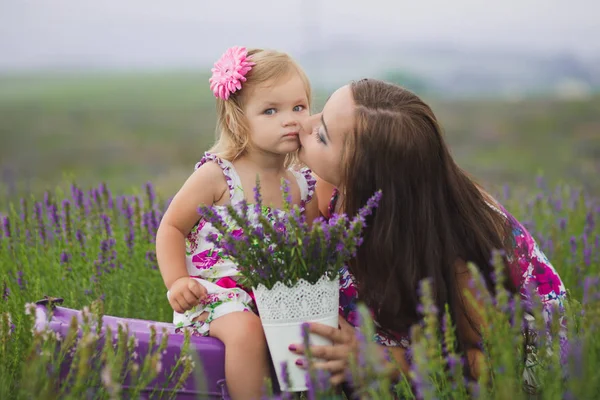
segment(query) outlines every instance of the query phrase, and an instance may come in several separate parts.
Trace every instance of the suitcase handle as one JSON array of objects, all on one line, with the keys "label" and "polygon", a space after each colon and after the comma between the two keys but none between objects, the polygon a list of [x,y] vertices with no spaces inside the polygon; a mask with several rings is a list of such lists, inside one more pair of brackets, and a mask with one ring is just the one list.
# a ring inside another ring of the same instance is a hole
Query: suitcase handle
[{"label": "suitcase handle", "polygon": [[41,305],[48,306],[52,308],[54,308],[57,304],[61,304],[65,301],[63,300],[65,299],[48,296],[44,296],[44,298],[40,300],[35,303],[37,305]]},{"label": "suitcase handle", "polygon": [[230,398],[227,390],[226,381],[225,379],[220,379],[222,380],[217,381],[217,388],[218,386],[221,390],[221,396],[220,400],[230,400]]}]

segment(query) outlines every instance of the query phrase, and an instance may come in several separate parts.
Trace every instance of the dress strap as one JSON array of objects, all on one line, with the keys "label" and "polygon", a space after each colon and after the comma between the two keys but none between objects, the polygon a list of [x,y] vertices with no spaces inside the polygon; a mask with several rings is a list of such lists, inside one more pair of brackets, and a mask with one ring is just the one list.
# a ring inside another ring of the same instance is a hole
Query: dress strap
[{"label": "dress strap", "polygon": [[328,213],[327,218],[330,218],[334,213],[337,205],[339,194],[339,190],[336,188],[334,188],[332,194],[328,207]]},{"label": "dress strap", "polygon": [[307,204],[311,201],[314,195],[315,191],[316,179],[314,178],[310,169],[305,167],[298,171],[291,169],[290,170],[294,175],[300,189],[301,194],[300,211],[304,212]]},{"label": "dress strap", "polygon": [[206,152],[200,161],[195,165],[195,169],[197,169],[208,162],[215,162],[222,170],[228,187],[231,204],[234,205],[244,199],[244,196],[240,178],[232,163],[217,156],[211,153]]}]

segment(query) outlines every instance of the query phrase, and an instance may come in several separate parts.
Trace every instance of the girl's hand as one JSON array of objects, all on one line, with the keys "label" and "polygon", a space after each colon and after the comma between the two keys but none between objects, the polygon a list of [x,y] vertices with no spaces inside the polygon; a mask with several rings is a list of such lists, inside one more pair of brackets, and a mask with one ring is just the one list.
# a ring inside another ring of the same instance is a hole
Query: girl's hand
[{"label": "girl's hand", "polygon": [[[329,346],[320,346],[314,345],[310,346],[310,353],[316,359],[320,359],[324,361],[314,360],[311,367],[327,371],[331,374],[330,381],[333,385],[341,384],[345,379],[349,370],[349,360],[351,355],[356,353],[358,348],[355,330],[347,321],[340,316],[339,321],[340,329],[336,329],[329,326],[317,323],[309,323],[309,332],[314,333],[331,340],[333,344]],[[305,350],[303,344],[291,344],[288,349],[296,354],[301,355],[305,355]],[[298,359],[296,364],[303,368],[308,367],[306,360]]]},{"label": "girl's hand", "polygon": [[172,285],[169,291],[168,301],[175,312],[182,313],[191,309],[200,303],[200,301],[206,297],[207,291],[203,285],[194,279],[187,277],[183,277],[176,280]]}]

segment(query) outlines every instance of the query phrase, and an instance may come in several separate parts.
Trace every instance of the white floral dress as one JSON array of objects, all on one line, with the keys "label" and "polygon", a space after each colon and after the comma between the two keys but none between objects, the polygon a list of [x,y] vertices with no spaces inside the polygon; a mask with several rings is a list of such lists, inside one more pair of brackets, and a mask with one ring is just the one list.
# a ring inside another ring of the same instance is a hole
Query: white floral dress
[{"label": "white floral dress", "polygon": [[[201,219],[186,238],[186,267],[190,276],[198,281],[207,289],[208,295],[199,305],[184,313],[174,312],[174,322],[178,332],[185,328],[190,328],[194,336],[208,336],[210,322],[219,317],[234,312],[256,312],[251,289],[242,287],[237,281],[239,273],[236,263],[223,255],[221,251],[206,239],[210,233],[219,235],[217,230],[209,223]],[[206,152],[201,161],[196,164],[196,169],[208,162],[215,162],[221,167],[228,186],[231,205],[235,206],[245,198],[240,179],[232,163]],[[301,192],[300,210],[304,212],[306,204],[312,200],[316,182],[308,168],[304,168],[298,171],[290,169],[295,177]],[[279,210],[273,210],[267,207],[263,207],[263,213],[269,220],[273,222],[273,212],[283,212]],[[208,313],[206,320],[196,322],[192,321],[204,312]],[[215,206],[218,210],[225,211],[225,206]],[[249,207],[249,212],[253,212],[253,207]]]}]

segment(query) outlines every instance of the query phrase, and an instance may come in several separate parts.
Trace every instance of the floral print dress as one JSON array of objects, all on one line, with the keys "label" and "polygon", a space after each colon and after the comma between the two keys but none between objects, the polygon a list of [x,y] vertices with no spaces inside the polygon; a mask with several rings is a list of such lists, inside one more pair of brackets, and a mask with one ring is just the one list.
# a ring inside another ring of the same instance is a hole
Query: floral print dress
[{"label": "floral print dress", "polygon": [[[237,282],[239,272],[236,263],[231,259],[223,255],[221,250],[209,242],[206,238],[211,234],[219,235],[218,231],[209,223],[201,219],[186,237],[186,266],[189,275],[201,283],[207,290],[208,295],[200,304],[184,313],[174,312],[174,323],[178,332],[185,328],[190,328],[194,336],[208,336],[210,324],[214,319],[233,312],[241,312],[256,311],[251,290],[243,287]],[[215,162],[222,170],[228,186],[231,205],[235,206],[245,198],[240,179],[232,163],[206,152],[204,156],[196,165],[196,169],[208,162]],[[300,210],[303,212],[307,203],[312,199],[316,182],[309,169],[304,168],[299,171],[289,169],[295,177],[301,192]],[[273,210],[268,207],[263,207],[262,213],[270,221],[274,221],[274,213],[284,212],[280,210]],[[216,207],[222,214],[226,222],[231,224],[233,234],[237,233],[233,222],[227,218],[226,206]],[[206,320],[194,322],[193,320],[206,311],[208,314]],[[255,212],[253,207],[249,207],[249,213]]]},{"label": "floral print dress", "polygon": [[[508,262],[514,266],[516,271],[520,271],[521,276],[514,277],[517,285],[520,289],[522,298],[527,299],[527,288],[534,284],[536,292],[545,308],[547,319],[553,306],[561,306],[566,295],[566,291],[562,281],[558,274],[529,232],[511,215],[505,209],[500,209],[490,204],[492,208],[507,218],[512,229],[514,253],[508,256]],[[353,277],[347,269],[343,268],[341,272],[340,283],[340,313],[352,326],[357,326],[357,308],[358,295],[357,286]],[[374,340],[383,346],[400,346],[407,349],[410,345],[408,333],[398,333],[394,335],[386,334],[377,328]],[[329,205],[328,215],[332,215],[337,201],[338,191],[335,189]],[[374,325],[378,327],[376,320]]]}]

